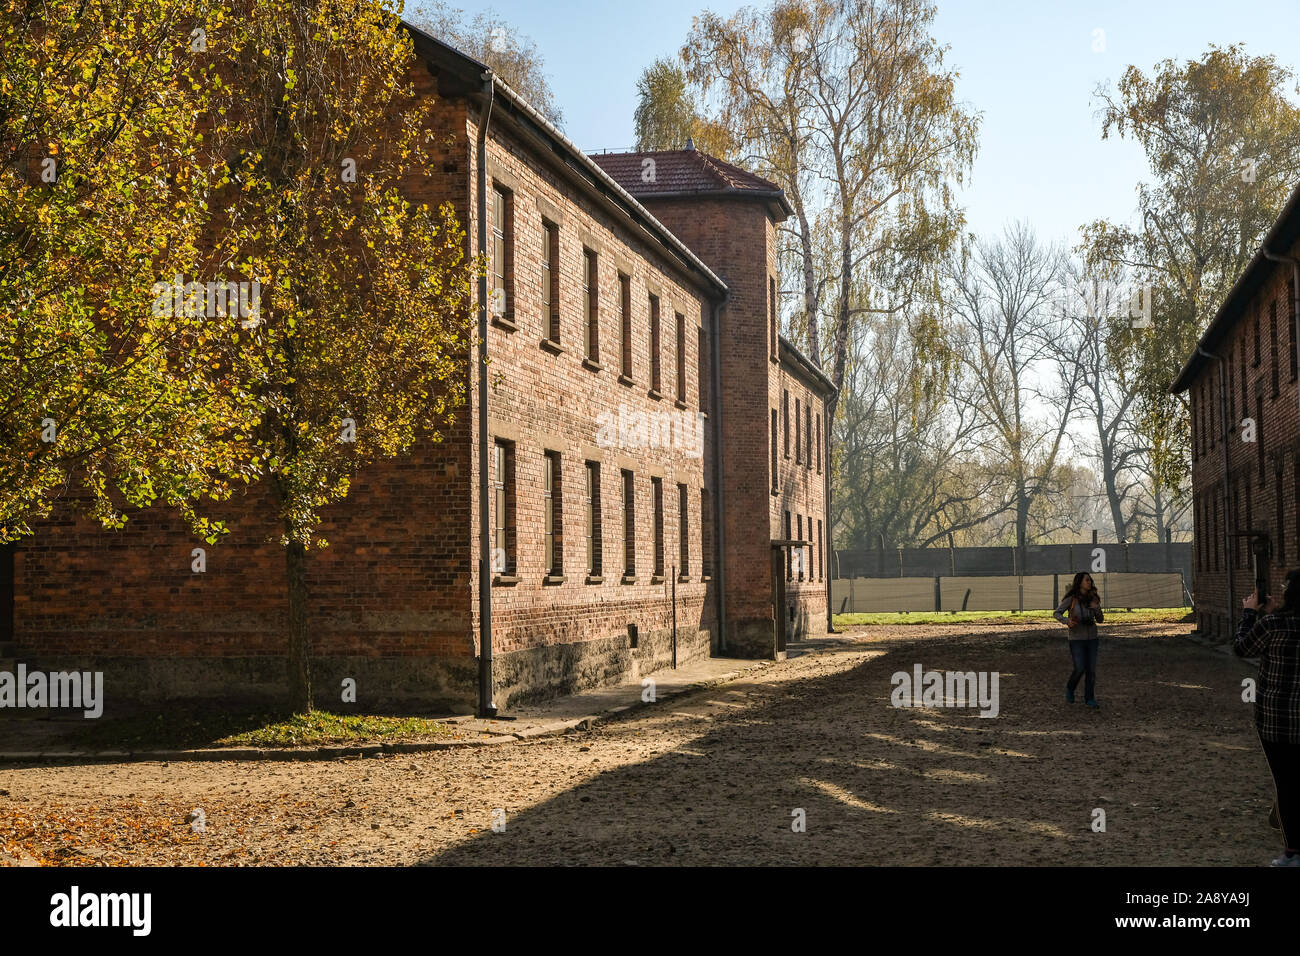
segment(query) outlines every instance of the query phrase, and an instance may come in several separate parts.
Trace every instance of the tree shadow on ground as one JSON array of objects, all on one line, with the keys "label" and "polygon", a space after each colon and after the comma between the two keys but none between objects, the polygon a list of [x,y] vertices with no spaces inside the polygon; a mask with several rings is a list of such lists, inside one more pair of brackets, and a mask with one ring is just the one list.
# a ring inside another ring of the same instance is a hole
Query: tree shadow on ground
[{"label": "tree shadow on ground", "polygon": [[[827,659],[813,676],[784,679],[767,673],[669,700],[600,728],[581,742],[592,750],[580,756],[611,763],[637,743],[636,732],[679,736],[668,752],[606,770],[526,810],[507,807],[504,831],[484,830],[424,862],[433,865],[585,864],[688,865],[1169,865],[1258,864],[1272,854],[1277,838],[1265,823],[1273,791],[1239,684],[1250,665],[1138,626],[1106,636],[1099,665],[1100,713],[1064,701],[1070,656],[1058,629],[861,645],[883,653],[842,671]],[[926,670],[999,671],[999,716],[981,719],[975,709],[893,708],[891,676],[921,663]],[[806,833],[791,828],[798,810],[806,817]],[[494,808],[477,809],[485,821]]]}]

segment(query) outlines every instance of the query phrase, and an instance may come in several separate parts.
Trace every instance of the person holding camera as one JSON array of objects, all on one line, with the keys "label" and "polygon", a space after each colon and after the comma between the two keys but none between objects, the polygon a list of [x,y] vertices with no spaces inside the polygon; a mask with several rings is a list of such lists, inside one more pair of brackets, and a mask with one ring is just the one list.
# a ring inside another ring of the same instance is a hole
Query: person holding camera
[{"label": "person holding camera", "polygon": [[1259,664],[1254,717],[1256,726],[1275,786],[1277,812],[1285,845],[1283,855],[1272,861],[1272,865],[1300,867],[1300,756],[1300,570],[1292,570],[1287,575],[1281,605],[1268,595],[1262,604],[1257,590],[1242,602],[1243,616],[1234,641],[1234,651],[1240,657],[1258,658]]},{"label": "person holding camera", "polygon": [[1069,628],[1069,643],[1074,669],[1067,684],[1066,695],[1067,702],[1074,702],[1076,689],[1080,679],[1086,675],[1085,690],[1086,706],[1096,709],[1100,707],[1095,696],[1096,665],[1099,642],[1097,625],[1105,620],[1100,604],[1100,597],[1088,572],[1078,572],[1063,599],[1054,612],[1054,617]]}]

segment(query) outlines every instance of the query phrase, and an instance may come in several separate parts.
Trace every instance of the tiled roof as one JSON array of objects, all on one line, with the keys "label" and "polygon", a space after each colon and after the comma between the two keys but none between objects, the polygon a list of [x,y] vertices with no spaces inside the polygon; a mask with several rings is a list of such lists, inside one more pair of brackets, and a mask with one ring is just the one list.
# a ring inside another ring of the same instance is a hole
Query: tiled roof
[{"label": "tiled roof", "polygon": [[[776,184],[741,168],[695,149],[588,154],[590,158],[626,190],[636,195],[652,195],[656,193],[685,193],[754,192],[769,195],[782,192]],[[646,181],[644,160],[648,158],[654,161],[654,175],[652,180]]]},{"label": "tiled roof", "polygon": [[[1277,219],[1266,234],[1259,248],[1227,294],[1223,302],[1198,343],[1198,349],[1189,356],[1178,376],[1170,387],[1170,393],[1177,394],[1188,390],[1202,366],[1213,356],[1213,348],[1221,342],[1239,319],[1252,296],[1280,264],[1269,259],[1267,253],[1290,255],[1290,249],[1300,238],[1300,185],[1296,185]],[[1208,359],[1201,350],[1212,353]]]}]

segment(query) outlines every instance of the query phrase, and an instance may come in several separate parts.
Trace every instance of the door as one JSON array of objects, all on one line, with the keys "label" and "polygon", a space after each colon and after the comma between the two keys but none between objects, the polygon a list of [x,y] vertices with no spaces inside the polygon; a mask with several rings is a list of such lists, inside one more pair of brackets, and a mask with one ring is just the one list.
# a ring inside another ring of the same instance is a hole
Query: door
[{"label": "door", "polygon": [[784,548],[775,545],[770,551],[771,557],[772,588],[776,649],[778,653],[785,652],[787,639],[787,612],[785,606],[785,569]]}]

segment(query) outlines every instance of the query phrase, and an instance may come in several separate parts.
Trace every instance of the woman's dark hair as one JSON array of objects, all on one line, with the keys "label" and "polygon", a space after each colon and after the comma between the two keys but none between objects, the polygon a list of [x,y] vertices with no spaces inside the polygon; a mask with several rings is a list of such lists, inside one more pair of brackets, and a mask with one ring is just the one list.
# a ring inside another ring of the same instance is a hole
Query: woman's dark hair
[{"label": "woman's dark hair", "polygon": [[1277,612],[1287,614],[1300,615],[1300,568],[1287,572],[1281,605]]},{"label": "woman's dark hair", "polygon": [[[1083,578],[1092,578],[1091,574],[1086,571],[1080,571],[1074,577],[1072,583],[1065,593],[1064,597],[1067,598],[1078,596],[1081,592]],[[1300,602],[1300,587],[1297,590],[1297,598]],[[1096,591],[1094,580],[1093,585],[1093,590]],[[1299,577],[1300,572],[1295,572]]]}]

